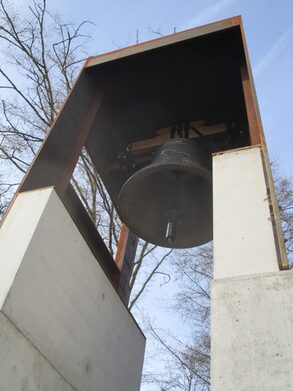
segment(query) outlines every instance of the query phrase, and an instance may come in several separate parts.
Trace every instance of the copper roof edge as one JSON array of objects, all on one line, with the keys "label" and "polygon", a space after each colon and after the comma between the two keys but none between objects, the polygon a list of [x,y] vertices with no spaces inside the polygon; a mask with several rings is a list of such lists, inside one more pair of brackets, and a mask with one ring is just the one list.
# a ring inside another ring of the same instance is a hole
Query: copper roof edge
[{"label": "copper roof edge", "polygon": [[146,51],[176,43],[185,40],[209,34],[237,26],[242,26],[242,18],[240,14],[229,18],[185,30],[175,33],[129,46],[95,56],[92,56],[87,59],[84,66],[86,68],[94,66],[103,63]]}]

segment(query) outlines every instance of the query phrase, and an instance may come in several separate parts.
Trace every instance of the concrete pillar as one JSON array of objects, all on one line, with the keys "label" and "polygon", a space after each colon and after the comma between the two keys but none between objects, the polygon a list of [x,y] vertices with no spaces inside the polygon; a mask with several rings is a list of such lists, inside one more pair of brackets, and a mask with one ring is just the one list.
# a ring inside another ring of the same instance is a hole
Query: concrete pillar
[{"label": "concrete pillar", "polygon": [[214,226],[214,279],[212,285],[212,327],[211,331],[212,349],[211,354],[212,360],[211,377],[212,391],[276,391],[293,389],[293,307],[290,298],[293,293],[293,271],[279,271],[278,262],[278,252],[276,247],[274,227],[272,222],[261,148],[257,147],[250,147],[213,156]]},{"label": "concrete pillar", "polygon": [[135,391],[139,391],[145,344],[145,338],[131,315],[119,297],[95,258],[52,187],[19,194],[0,229],[0,391],[24,390],[91,391]]}]

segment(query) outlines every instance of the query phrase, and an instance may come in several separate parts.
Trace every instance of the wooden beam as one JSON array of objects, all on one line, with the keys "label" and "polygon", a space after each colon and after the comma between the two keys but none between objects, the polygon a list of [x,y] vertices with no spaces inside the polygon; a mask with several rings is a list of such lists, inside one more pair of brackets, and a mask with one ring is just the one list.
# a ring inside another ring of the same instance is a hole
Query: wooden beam
[{"label": "wooden beam", "polygon": [[121,273],[118,288],[119,293],[123,298],[126,305],[128,304],[129,300],[130,292],[130,288],[129,283],[133,270],[136,252],[138,241],[138,237],[129,230],[125,224],[122,224],[121,230],[120,237],[117,250],[115,260],[116,264],[119,269]]},{"label": "wooden beam", "polygon": [[251,142],[251,145],[256,145],[261,144],[259,125],[257,115],[255,110],[255,106],[253,94],[248,72],[247,65],[243,64],[241,67],[241,74],[244,97],[247,115],[249,130]]},{"label": "wooden beam", "polygon": [[47,137],[44,141],[36,157],[30,167],[20,186],[19,191],[22,192],[50,186],[54,186],[59,189],[59,194],[64,193],[69,182],[79,156],[84,145],[90,129],[102,101],[102,93],[96,87],[85,69],[81,73],[75,85],[51,127]]},{"label": "wooden beam", "polygon": [[[161,145],[169,139],[170,139],[170,128],[165,128],[157,131],[158,136],[152,138],[139,141],[133,143],[131,150],[134,156],[143,153],[151,151],[155,148]],[[204,125],[203,122],[205,121],[195,121],[190,123],[190,127],[194,127],[200,131],[204,136],[207,136],[227,131],[227,127],[225,123],[222,123],[214,125]],[[192,138],[197,138],[200,136],[196,132],[190,129],[189,134],[189,138],[194,139]]]},{"label": "wooden beam", "polygon": [[97,56],[89,57],[86,63],[86,67],[91,67],[111,61],[121,59],[129,56],[138,54],[170,45],[176,44],[183,41],[196,38],[228,29],[236,27],[241,25],[241,16],[235,16],[230,18],[190,29],[173,34],[168,35],[155,39],[130,46],[110,52],[102,54]]},{"label": "wooden beam", "polygon": [[[115,288],[118,289],[121,273],[107,247],[97,230],[94,223],[86,211],[84,207],[72,186],[70,184],[62,198],[63,203],[80,232],[83,237],[102,268]],[[58,196],[58,189],[56,189]]]}]

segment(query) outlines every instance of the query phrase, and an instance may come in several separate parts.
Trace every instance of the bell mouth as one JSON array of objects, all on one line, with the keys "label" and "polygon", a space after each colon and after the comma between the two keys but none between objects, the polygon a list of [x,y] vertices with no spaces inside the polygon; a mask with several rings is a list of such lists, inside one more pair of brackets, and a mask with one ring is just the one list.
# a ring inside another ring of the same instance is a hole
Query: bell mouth
[{"label": "bell mouth", "polygon": [[126,181],[120,192],[118,202],[118,208],[121,220],[139,237],[146,241],[162,247],[175,248],[189,248],[202,245],[212,240],[212,208],[211,185],[211,175],[210,171],[201,167],[181,165],[174,163],[151,165],[138,171]]}]

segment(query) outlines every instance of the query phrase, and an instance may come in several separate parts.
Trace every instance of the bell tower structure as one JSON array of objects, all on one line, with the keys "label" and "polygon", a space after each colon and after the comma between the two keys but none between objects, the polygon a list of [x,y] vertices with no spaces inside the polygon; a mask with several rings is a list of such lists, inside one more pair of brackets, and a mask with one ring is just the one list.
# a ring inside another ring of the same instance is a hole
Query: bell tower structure
[{"label": "bell tower structure", "polygon": [[[0,233],[0,354],[1,390],[30,389],[97,391],[139,391],[145,344],[145,338],[126,306],[129,296],[129,281],[133,266],[138,236],[157,244],[168,247],[192,247],[214,240],[214,278],[212,283],[211,384],[212,391],[259,390],[289,390],[293,383],[291,367],[293,353],[292,324],[293,320],[290,301],[285,298],[292,290],[292,272],[287,270],[288,265],[266,144],[261,123],[241,18],[239,16],[90,58],[86,61],[74,86],[34,161],[22,182],[2,222]],[[124,223],[115,260],[110,253],[70,182],[76,164],[83,148],[87,151]]]}]

